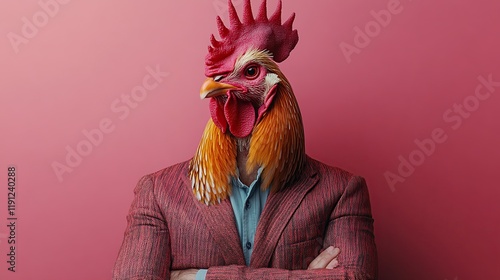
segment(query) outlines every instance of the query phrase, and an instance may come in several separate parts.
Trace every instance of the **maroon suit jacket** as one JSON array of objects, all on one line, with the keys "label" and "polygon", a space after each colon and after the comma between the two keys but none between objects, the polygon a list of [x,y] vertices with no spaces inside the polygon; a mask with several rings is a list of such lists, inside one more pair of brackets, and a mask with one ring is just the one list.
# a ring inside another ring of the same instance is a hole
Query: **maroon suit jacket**
[{"label": "maroon suit jacket", "polygon": [[[255,239],[255,245],[251,258],[250,266],[246,266],[229,198],[218,205],[209,207],[197,201],[192,193],[190,181],[187,176],[188,161],[178,164],[142,178],[135,189],[135,197],[127,217],[128,223],[121,248],[114,268],[113,279],[155,279],[170,279],[170,270],[180,270],[192,268],[208,268],[207,279],[377,279],[377,259],[368,191],[364,179],[337,168],[330,167],[308,157],[304,172],[298,181],[279,192],[269,195],[258,224]],[[322,250],[331,245],[341,248],[338,268],[307,270],[308,265]]]}]

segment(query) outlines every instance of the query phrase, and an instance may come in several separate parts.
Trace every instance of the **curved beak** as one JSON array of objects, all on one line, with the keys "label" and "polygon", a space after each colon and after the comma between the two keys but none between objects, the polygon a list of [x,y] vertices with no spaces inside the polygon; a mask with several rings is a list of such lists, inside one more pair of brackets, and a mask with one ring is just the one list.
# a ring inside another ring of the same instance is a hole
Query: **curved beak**
[{"label": "curved beak", "polygon": [[200,91],[200,95],[201,99],[206,99],[204,98],[219,96],[225,94],[230,90],[233,89],[237,89],[237,87],[228,84],[216,82],[213,78],[208,78],[203,84]]}]

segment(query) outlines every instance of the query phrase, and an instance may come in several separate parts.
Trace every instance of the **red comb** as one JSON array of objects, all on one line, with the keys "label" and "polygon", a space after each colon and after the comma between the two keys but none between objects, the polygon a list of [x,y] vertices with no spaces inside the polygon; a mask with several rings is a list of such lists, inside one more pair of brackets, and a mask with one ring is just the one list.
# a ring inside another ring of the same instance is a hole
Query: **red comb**
[{"label": "red comb", "polygon": [[228,0],[230,28],[226,27],[219,16],[217,18],[218,29],[221,40],[219,41],[212,35],[210,41],[209,52],[206,58],[206,64],[205,75],[209,77],[233,71],[236,59],[250,48],[269,51],[273,56],[273,60],[277,62],[282,62],[287,58],[298,42],[298,31],[291,28],[295,17],[294,12],[291,16],[285,23],[281,24],[282,1],[280,0],[277,8],[273,15],[268,19],[267,14],[267,1],[263,0],[256,18],[253,17],[250,0],[245,0],[244,5],[243,21],[241,21],[231,0]]}]

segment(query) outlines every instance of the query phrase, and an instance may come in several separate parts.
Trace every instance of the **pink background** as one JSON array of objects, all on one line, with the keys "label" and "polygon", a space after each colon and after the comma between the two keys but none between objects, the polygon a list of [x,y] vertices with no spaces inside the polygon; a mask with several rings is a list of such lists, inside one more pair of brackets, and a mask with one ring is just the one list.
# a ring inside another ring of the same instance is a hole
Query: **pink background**
[{"label": "pink background", "polygon": [[[210,34],[216,31],[215,16],[221,13],[226,20],[224,1],[67,1],[45,23],[41,6],[35,0],[21,1],[0,1],[0,223],[0,279],[109,279],[126,224],[125,217],[133,197],[133,188],[141,176],[193,156],[208,116],[208,102],[199,100],[198,92],[203,80],[204,58]],[[498,175],[500,150],[499,113],[500,87],[478,103],[474,95],[480,75],[500,82],[499,1],[403,0],[388,24],[378,30],[371,12],[386,9],[390,0],[363,1],[331,0],[304,1],[285,0],[284,16],[297,11],[296,25],[301,41],[281,68],[293,85],[303,113],[306,130],[308,152],[311,156],[365,177],[369,185],[375,222],[380,266],[380,279],[500,279],[500,212]],[[6,180],[8,164],[17,165],[18,255],[16,273],[7,272]],[[65,163],[66,146],[73,148],[86,139],[81,131],[97,129],[103,119],[109,119],[114,129],[69,173],[63,173],[61,183],[52,168],[53,162]],[[123,106],[121,95],[129,95],[155,65],[170,74],[125,116],[112,111],[111,104]],[[354,46],[355,27],[364,28],[368,24],[374,37],[347,60],[339,46],[343,42]],[[411,153],[418,164],[412,174],[391,188],[384,175],[387,171],[397,174],[401,156],[408,160]],[[437,127],[446,135],[446,140],[422,158],[414,141],[429,138]],[[22,36],[23,16],[33,23],[33,14],[41,27],[15,49],[7,34]],[[464,101],[468,101],[466,119],[451,111],[446,119],[442,115]],[[270,0],[270,10],[275,8],[276,0]],[[237,9],[242,10],[241,0],[236,0]]]}]

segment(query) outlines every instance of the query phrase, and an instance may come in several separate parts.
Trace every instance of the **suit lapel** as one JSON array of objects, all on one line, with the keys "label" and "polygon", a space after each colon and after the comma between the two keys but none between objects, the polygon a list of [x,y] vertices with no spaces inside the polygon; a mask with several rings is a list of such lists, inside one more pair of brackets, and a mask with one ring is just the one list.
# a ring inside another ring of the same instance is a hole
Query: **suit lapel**
[{"label": "suit lapel", "polygon": [[302,201],[307,192],[317,183],[318,179],[317,172],[312,168],[310,158],[307,162],[303,175],[296,183],[279,192],[270,194],[260,218],[257,228],[255,238],[255,245],[252,253],[250,267],[267,267],[274,252],[279,239],[285,227],[295,211]]},{"label": "suit lapel", "polygon": [[[194,202],[197,210],[199,212],[215,241],[215,245],[222,255],[225,261],[226,265],[234,264],[245,265],[245,261],[240,242],[239,234],[238,234],[231,204],[229,198],[224,200],[218,205],[207,206],[204,204],[198,201],[193,197]],[[185,184],[191,192],[191,183],[186,175],[184,179]]]}]

